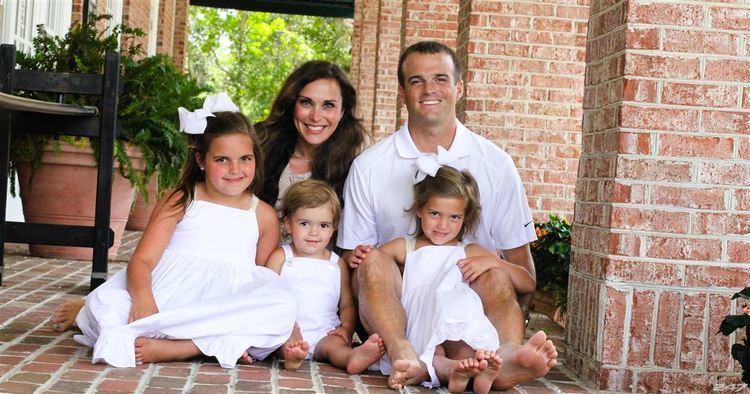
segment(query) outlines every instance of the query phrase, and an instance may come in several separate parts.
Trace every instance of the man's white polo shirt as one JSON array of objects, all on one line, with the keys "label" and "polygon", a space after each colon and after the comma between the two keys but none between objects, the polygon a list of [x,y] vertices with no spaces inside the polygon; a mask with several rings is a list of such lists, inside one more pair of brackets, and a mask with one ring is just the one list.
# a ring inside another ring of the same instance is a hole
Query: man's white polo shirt
[{"label": "man's white polo shirt", "polygon": [[[338,246],[344,249],[352,249],[361,244],[379,245],[393,239],[414,233],[415,223],[407,211],[413,203],[412,180],[416,173],[415,160],[421,154],[413,142],[406,125],[397,132],[368,149],[355,159],[350,169],[344,188],[344,208],[338,234]],[[508,250],[536,240],[535,230],[521,180],[510,156],[490,141],[472,132],[457,120],[456,136],[448,150],[459,159],[450,165],[458,169],[467,169],[476,179],[479,186],[482,211],[479,225],[475,233],[466,237],[469,242],[478,243],[490,250]]]}]

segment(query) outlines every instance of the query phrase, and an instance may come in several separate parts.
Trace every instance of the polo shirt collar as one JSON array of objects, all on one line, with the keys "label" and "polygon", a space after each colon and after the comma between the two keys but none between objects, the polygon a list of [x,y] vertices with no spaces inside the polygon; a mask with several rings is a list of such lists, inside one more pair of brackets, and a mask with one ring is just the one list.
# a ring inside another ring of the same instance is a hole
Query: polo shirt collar
[{"label": "polo shirt collar", "polygon": [[[395,139],[395,143],[396,149],[400,157],[407,159],[413,159],[418,157],[422,154],[415,145],[408,130],[408,124],[404,124],[402,128],[396,132]],[[456,133],[450,148],[448,151],[456,157],[459,158],[470,155],[471,137],[471,132],[456,118]]]}]

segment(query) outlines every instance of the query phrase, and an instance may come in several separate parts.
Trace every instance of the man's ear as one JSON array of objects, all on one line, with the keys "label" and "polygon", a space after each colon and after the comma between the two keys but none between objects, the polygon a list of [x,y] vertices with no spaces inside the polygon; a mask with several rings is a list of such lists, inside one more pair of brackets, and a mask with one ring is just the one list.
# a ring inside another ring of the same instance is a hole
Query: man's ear
[{"label": "man's ear", "polygon": [[462,79],[461,79],[457,82],[456,86],[457,92],[457,100],[462,98],[464,93],[464,83]]}]

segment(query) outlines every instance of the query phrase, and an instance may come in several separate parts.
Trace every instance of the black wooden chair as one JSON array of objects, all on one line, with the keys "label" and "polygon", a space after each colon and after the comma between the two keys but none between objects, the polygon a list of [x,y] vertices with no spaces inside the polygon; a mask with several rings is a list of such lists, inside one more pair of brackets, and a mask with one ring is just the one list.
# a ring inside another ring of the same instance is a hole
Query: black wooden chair
[{"label": "black wooden chair", "polygon": [[[104,75],[41,72],[16,69],[16,52],[13,45],[3,44],[0,48],[0,247],[4,253],[4,243],[8,242],[87,247],[93,248],[91,291],[107,279],[108,250],[113,244],[114,234],[110,227],[110,215],[113,169],[113,155],[116,127],[119,85],[120,55],[114,52],[106,54]],[[98,171],[96,186],[95,226],[81,226],[10,222],[5,221],[8,178],[10,139],[12,133],[30,133],[59,134],[99,138]],[[18,91],[35,91],[69,95],[101,95],[101,107],[79,106],[22,98],[12,94]],[[0,256],[0,286],[3,278],[3,252]]]}]

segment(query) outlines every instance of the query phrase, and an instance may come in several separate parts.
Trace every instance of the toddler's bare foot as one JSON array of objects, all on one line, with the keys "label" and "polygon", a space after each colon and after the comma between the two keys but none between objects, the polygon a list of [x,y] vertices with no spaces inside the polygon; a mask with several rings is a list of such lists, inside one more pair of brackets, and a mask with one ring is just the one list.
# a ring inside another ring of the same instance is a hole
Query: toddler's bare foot
[{"label": "toddler's bare foot", "polygon": [[238,360],[238,364],[247,365],[251,364],[254,360],[251,357],[247,351],[245,351],[240,357]]},{"label": "toddler's bare foot", "polygon": [[68,300],[59,305],[54,311],[50,321],[52,329],[59,332],[64,332],[76,326],[75,320],[79,312],[85,304],[85,298],[81,297],[72,300]]},{"label": "toddler's bare foot", "polygon": [[371,335],[363,344],[356,348],[352,349],[347,364],[347,372],[350,374],[358,374],[364,371],[381,357],[385,352],[385,347],[383,341],[377,333]]},{"label": "toddler's bare foot", "polygon": [[487,367],[487,362],[483,360],[479,360],[475,358],[466,358],[468,359],[457,360],[454,365],[448,377],[448,390],[452,393],[462,393],[466,391],[469,379],[470,379],[478,374]]},{"label": "toddler's bare foot", "polygon": [[290,339],[283,347],[283,351],[284,365],[286,370],[297,370],[305,359],[309,349],[309,345],[306,341],[297,339],[293,340]]},{"label": "toddler's bare foot", "polygon": [[486,368],[482,368],[476,376],[474,377],[473,388],[474,393],[481,394],[488,393],[492,386],[493,381],[495,380],[501,369],[502,361],[500,357],[494,351],[488,350],[478,350],[475,354],[475,359],[479,361],[486,362]]},{"label": "toddler's bare foot", "polygon": [[152,338],[139,337],[135,339],[135,352],[136,364],[186,360],[201,354],[197,346],[190,340],[153,339]]}]

